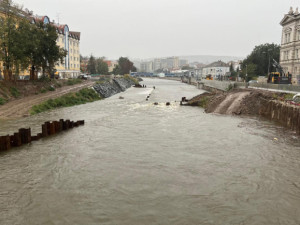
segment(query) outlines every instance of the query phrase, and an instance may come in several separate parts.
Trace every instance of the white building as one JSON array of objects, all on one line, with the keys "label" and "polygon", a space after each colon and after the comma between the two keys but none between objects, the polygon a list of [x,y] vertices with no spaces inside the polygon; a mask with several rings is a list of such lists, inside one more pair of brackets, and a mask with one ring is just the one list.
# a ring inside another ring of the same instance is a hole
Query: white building
[{"label": "white building", "polygon": [[230,72],[230,68],[229,65],[221,61],[217,61],[217,62],[212,63],[204,67],[202,71],[202,78],[204,78],[208,75],[211,75],[214,80],[221,79],[225,76],[227,72]]}]

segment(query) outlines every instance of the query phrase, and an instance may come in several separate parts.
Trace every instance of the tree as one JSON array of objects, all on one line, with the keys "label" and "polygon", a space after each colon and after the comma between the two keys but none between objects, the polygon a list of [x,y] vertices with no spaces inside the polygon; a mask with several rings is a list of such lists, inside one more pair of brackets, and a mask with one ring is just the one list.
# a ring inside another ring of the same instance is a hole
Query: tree
[{"label": "tree", "polygon": [[104,75],[108,74],[108,66],[106,62],[104,61],[104,57],[102,58],[98,58],[96,61],[96,68],[97,74],[104,74]]},{"label": "tree", "polygon": [[4,13],[4,17],[0,17],[0,39],[1,37],[0,46],[0,59],[3,61],[4,71],[5,78],[11,80],[12,78],[12,71],[14,64],[19,60],[16,58],[17,52],[13,51],[17,49],[13,47],[16,40],[17,41],[16,37],[17,39],[16,33],[17,35],[16,9],[13,4],[11,0],[4,0],[0,1],[0,7]]},{"label": "tree", "polygon": [[42,22],[35,24],[30,23],[29,18],[25,15],[21,16],[22,12],[19,8],[12,4],[12,0],[1,0],[0,6],[4,11],[5,16],[0,19],[0,58],[4,63],[5,70],[3,74],[8,74],[10,80],[12,77],[12,71],[14,70],[15,74],[18,75],[20,70],[27,69],[29,65],[35,66],[37,68],[41,68],[43,72],[43,75],[53,73],[56,61],[60,61],[63,62],[66,52],[64,49],[58,47],[56,43],[57,36],[56,28],[50,24],[45,24]]},{"label": "tree", "polygon": [[[280,45],[272,44],[274,43],[270,44],[266,43],[268,44],[263,44],[255,47],[251,53],[242,63],[242,74],[245,75],[246,65],[248,65],[248,70],[251,69],[255,68],[255,70],[252,74],[256,76],[261,75],[267,75],[268,71],[268,67],[269,67],[269,71],[273,71],[274,69],[272,66],[272,59],[274,59],[278,62],[279,62],[280,52]],[[255,64],[255,67],[252,65],[251,64]],[[250,74],[249,71],[248,74]]]},{"label": "tree", "polygon": [[28,47],[27,52],[30,56],[31,64],[38,68],[41,68],[45,77],[46,73],[50,75],[54,72],[55,65],[57,61],[63,62],[67,52],[63,49],[57,46],[56,42],[58,35],[54,26],[50,24],[44,24],[43,22],[39,22],[33,29],[35,40],[31,44],[26,47]]},{"label": "tree", "polygon": [[96,61],[94,56],[92,55],[91,55],[88,61],[87,70],[90,74],[96,74]]},{"label": "tree", "polygon": [[116,66],[113,72],[115,74],[122,74],[120,75],[129,74],[131,70],[131,72],[136,72],[137,70],[135,66],[133,65],[133,61],[132,63],[127,57],[120,57],[118,61],[118,67]]}]

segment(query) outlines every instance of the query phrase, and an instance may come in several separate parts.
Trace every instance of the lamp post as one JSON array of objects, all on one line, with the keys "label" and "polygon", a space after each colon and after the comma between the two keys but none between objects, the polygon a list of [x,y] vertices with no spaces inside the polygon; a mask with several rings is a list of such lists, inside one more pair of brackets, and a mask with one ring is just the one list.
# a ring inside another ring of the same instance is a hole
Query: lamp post
[{"label": "lamp post", "polygon": [[247,75],[247,65],[246,63],[246,68],[245,81],[245,88],[248,88]]},{"label": "lamp post", "polygon": [[268,49],[268,52],[261,52],[264,54],[268,54],[268,68],[267,77],[269,75],[270,71],[270,51],[272,51],[272,49]]}]

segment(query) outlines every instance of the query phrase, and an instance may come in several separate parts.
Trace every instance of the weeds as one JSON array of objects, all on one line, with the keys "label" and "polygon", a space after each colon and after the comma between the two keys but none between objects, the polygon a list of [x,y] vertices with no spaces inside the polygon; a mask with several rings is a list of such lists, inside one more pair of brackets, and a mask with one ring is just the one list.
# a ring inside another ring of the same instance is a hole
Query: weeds
[{"label": "weeds", "polygon": [[133,84],[137,84],[140,82],[138,80],[130,75],[126,74],[125,76],[124,74],[124,78],[128,80],[131,80],[135,83]]},{"label": "weeds", "polygon": [[0,97],[0,105],[2,105],[6,103],[6,100]]},{"label": "weeds", "polygon": [[70,86],[73,85],[77,84],[82,83],[82,80],[80,79],[68,79],[66,83],[66,85]]},{"label": "weeds", "polygon": [[88,102],[92,102],[101,99],[97,93],[92,89],[85,88],[76,93],[69,93],[58,98],[54,99],[50,99],[38,105],[33,106],[30,112],[31,114],[32,115],[56,108],[67,107],[82,104],[84,104]]},{"label": "weeds", "polygon": [[20,94],[19,90],[15,87],[10,87],[10,92],[12,96],[16,98],[20,96]]}]

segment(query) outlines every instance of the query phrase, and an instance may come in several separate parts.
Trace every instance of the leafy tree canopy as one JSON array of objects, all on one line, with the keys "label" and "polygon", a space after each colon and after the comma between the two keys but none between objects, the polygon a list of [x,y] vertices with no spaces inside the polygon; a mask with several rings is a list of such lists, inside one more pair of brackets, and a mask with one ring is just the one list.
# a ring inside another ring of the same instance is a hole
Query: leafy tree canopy
[{"label": "leafy tree canopy", "polygon": [[280,52],[280,45],[277,45],[273,43],[271,44],[266,43],[255,47],[251,53],[242,63],[242,72],[241,76],[245,78],[246,72],[246,64],[247,66],[247,73],[248,77],[267,75],[268,71],[268,67],[269,67],[269,71],[274,71],[273,67],[272,66],[272,59],[274,59],[278,62],[279,62]]}]

